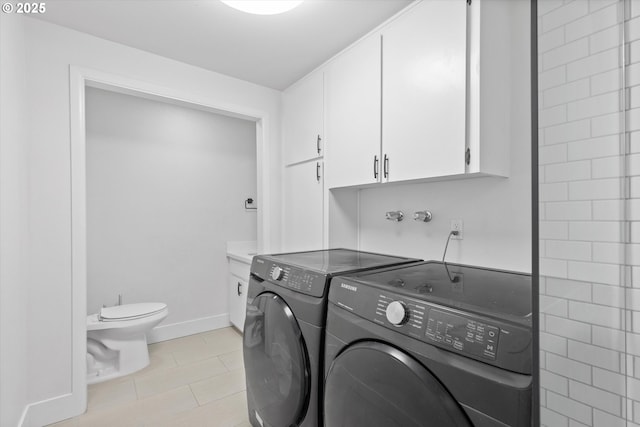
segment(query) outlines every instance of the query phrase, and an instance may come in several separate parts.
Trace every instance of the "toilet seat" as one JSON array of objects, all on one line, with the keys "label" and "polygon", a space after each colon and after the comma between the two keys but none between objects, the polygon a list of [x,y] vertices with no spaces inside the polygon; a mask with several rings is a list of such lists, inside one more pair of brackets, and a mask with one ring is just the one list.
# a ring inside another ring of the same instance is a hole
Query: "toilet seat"
[{"label": "toilet seat", "polygon": [[132,320],[147,317],[162,311],[166,309],[167,305],[164,303],[138,303],[134,304],[127,304],[101,308],[98,318],[100,321],[107,322],[111,322],[127,320]]}]

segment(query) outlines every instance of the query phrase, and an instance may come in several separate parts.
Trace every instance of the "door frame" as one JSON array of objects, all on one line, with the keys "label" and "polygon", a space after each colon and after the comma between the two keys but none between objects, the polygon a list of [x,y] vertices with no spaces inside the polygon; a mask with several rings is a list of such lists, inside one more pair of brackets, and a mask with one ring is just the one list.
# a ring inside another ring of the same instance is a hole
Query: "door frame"
[{"label": "door frame", "polygon": [[269,225],[271,220],[270,189],[272,184],[269,173],[270,149],[276,142],[269,139],[271,119],[265,111],[227,103],[215,98],[182,91],[174,88],[160,86],[132,78],[74,65],[70,65],[70,144],[71,164],[70,168],[71,186],[71,248],[72,350],[72,368],[71,391],[60,399],[54,399],[56,404],[49,408],[66,418],[72,413],[79,414],[86,410],[87,400],[86,355],[87,252],[86,141],[85,112],[85,88],[91,87],[201,110],[213,113],[256,122],[257,174],[257,199],[261,201],[262,209],[257,211],[257,232],[259,249],[263,250],[272,239]]}]

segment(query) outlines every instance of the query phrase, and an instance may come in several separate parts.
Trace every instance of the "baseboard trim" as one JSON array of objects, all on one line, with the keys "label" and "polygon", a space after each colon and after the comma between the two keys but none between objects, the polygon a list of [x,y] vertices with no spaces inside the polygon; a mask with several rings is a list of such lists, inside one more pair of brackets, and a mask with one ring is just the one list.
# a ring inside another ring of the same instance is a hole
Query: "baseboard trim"
[{"label": "baseboard trim", "polygon": [[79,398],[78,394],[69,393],[48,399],[28,404],[23,414],[20,427],[39,427],[53,423],[82,414],[86,411],[86,402],[81,402]]},{"label": "baseboard trim", "polygon": [[159,326],[153,329],[147,336],[148,343],[154,343],[182,337],[199,333],[231,326],[228,313],[195,319],[182,322]]}]

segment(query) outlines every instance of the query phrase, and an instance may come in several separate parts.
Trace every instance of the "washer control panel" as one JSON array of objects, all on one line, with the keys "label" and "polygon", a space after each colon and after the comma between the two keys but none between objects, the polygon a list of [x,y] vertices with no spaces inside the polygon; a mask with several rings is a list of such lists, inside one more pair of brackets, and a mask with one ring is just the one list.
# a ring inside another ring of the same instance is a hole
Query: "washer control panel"
[{"label": "washer control panel", "polygon": [[473,316],[456,313],[445,308],[440,309],[430,304],[418,302],[410,298],[399,297],[379,292],[373,320],[386,326],[393,326],[399,329],[405,334],[421,340],[427,340],[432,343],[456,352],[460,352],[488,360],[496,360],[500,333],[500,328],[495,324]]},{"label": "washer control panel", "polygon": [[399,333],[446,350],[455,353],[507,369],[527,374],[531,373],[532,336],[531,327],[493,318],[430,301],[409,297],[398,292],[392,292],[385,288],[361,283],[346,277],[338,277],[332,280],[329,290],[329,300],[331,304]]},{"label": "washer control panel", "polygon": [[495,360],[497,352],[500,329],[494,325],[436,309],[431,309],[428,316],[425,336],[432,341],[459,351],[463,351],[486,359]]},{"label": "washer control panel", "polygon": [[298,267],[277,263],[269,260],[265,260],[255,256],[252,266],[252,274],[278,285],[301,293],[313,296],[320,297],[324,295],[327,281],[324,275],[306,270]]}]

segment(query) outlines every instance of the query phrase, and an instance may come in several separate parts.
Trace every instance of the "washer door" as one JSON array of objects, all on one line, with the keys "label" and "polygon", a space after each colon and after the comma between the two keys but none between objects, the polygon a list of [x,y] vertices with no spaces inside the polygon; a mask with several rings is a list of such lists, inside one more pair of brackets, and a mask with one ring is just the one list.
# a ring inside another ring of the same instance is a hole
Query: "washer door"
[{"label": "washer door", "polygon": [[302,419],[307,409],[310,383],[310,372],[307,352],[300,328],[291,310],[280,296],[268,292],[260,295],[247,305],[247,313],[243,338],[244,358],[250,414],[256,417],[263,426],[296,426]]},{"label": "washer door", "polygon": [[340,353],[332,363],[326,378],[324,400],[325,427],[338,427],[365,426],[372,427],[468,427],[472,426],[463,410],[435,376],[416,360],[398,349],[382,343],[369,341],[355,344]]}]

